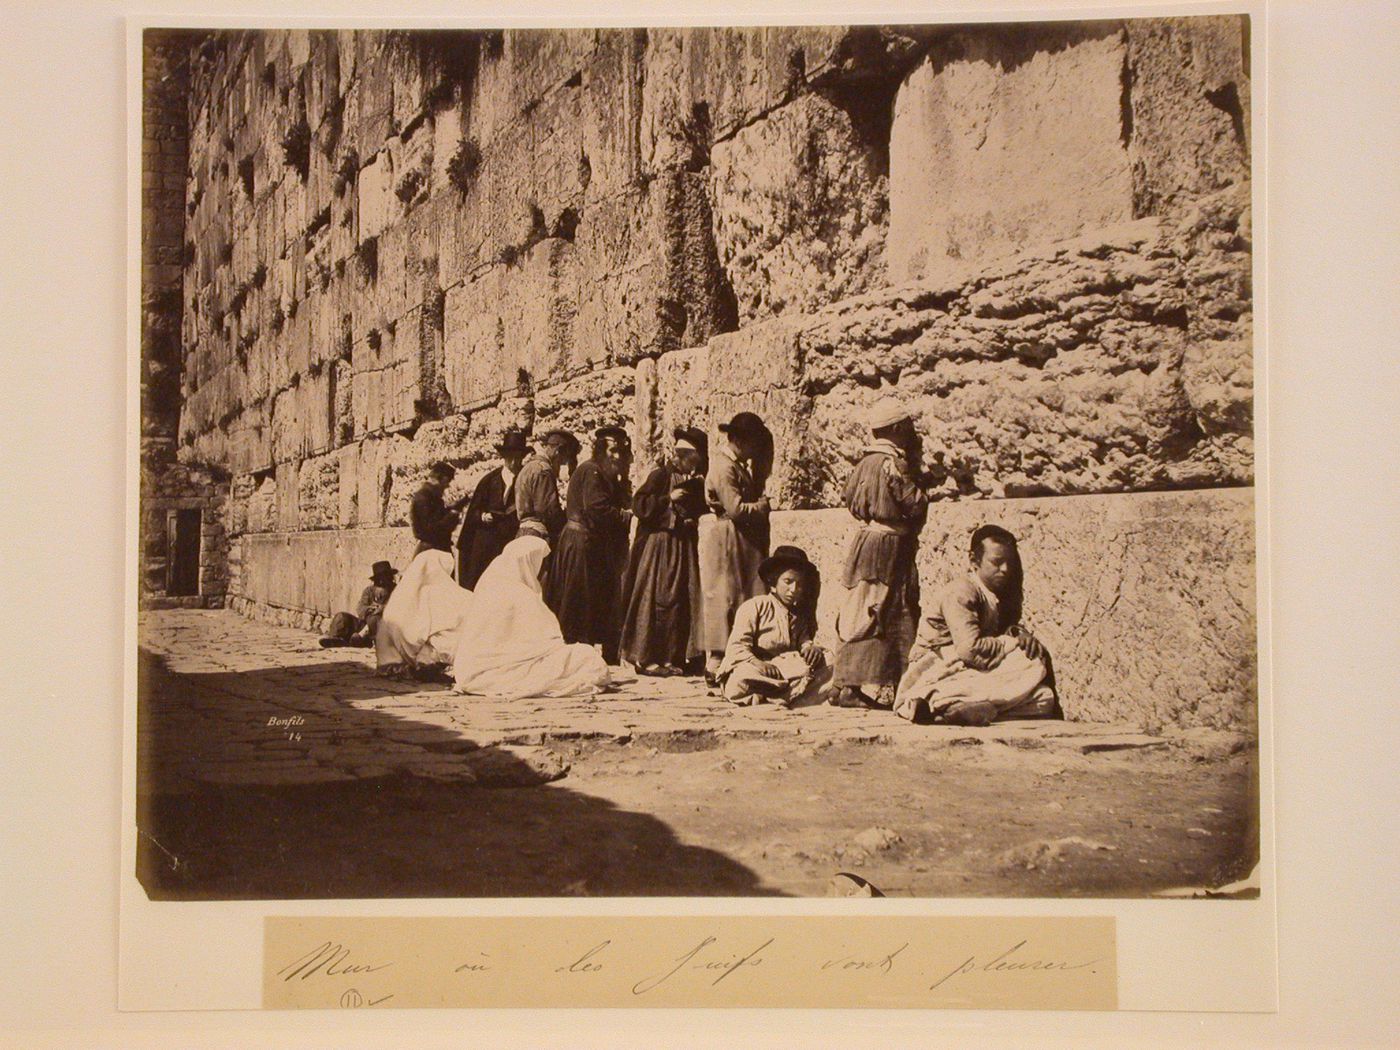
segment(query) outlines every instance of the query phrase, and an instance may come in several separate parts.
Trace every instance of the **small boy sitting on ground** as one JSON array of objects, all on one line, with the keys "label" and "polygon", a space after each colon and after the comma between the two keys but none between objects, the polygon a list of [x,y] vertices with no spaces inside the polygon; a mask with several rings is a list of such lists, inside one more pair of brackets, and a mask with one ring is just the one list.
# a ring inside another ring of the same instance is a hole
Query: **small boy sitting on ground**
[{"label": "small boy sitting on ground", "polygon": [[736,611],[728,644],[716,675],[726,700],[739,705],[773,702],[788,706],[820,689],[830,681],[832,671],[826,652],[815,643],[815,593],[820,580],[816,569],[801,549],[781,545],[759,566],[758,573],[770,593],[745,600]]},{"label": "small boy sitting on ground", "polygon": [[997,719],[1062,718],[1049,656],[1042,644],[1020,622],[1022,602],[1022,568],[1015,536],[998,526],[986,525],[972,533],[970,573],[944,587],[931,614],[923,620],[907,670],[898,687],[894,712],[913,721],[984,727]]},{"label": "small boy sitting on ground", "polygon": [[344,646],[371,648],[386,603],[394,588],[397,574],[389,561],[377,561],[372,566],[371,583],[363,591],[357,604],[355,613],[343,612],[337,613],[332,619],[328,635],[320,639],[320,645],[326,648]]}]

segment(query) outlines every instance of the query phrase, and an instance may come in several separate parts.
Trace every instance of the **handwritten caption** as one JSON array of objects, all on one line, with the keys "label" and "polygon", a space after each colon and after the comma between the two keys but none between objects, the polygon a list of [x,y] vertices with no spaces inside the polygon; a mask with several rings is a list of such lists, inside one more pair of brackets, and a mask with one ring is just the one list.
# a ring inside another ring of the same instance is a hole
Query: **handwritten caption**
[{"label": "handwritten caption", "polygon": [[269,917],[265,924],[264,1003],[267,1008],[685,1006],[1116,1009],[1116,936],[1112,917],[1071,918],[830,916],[812,917],[686,917],[571,917],[514,919]]}]

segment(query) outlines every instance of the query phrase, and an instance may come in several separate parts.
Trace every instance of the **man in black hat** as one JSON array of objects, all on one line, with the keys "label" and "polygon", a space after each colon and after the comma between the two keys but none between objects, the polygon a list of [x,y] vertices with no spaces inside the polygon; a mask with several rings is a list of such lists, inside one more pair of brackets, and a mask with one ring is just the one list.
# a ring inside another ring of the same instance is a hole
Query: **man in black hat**
[{"label": "man in black hat", "polygon": [[561,467],[567,464],[572,469],[580,449],[579,441],[567,430],[551,429],[540,438],[538,452],[525,459],[515,482],[515,505],[518,522],[517,535],[533,535],[554,543],[564,523],[565,513],[559,497],[558,480]]},{"label": "man in black hat", "polygon": [[518,521],[515,505],[515,484],[525,456],[530,450],[523,433],[516,429],[507,432],[497,448],[503,461],[502,466],[487,473],[477,485],[466,511],[458,541],[458,584],[464,588],[473,589],[485,568],[516,535]]},{"label": "man in black hat", "polygon": [[455,476],[455,468],[445,462],[438,462],[431,467],[428,478],[412,499],[409,517],[414,537],[419,541],[414,556],[426,550],[436,549],[451,553],[453,538],[463,505],[467,502],[465,497],[448,506],[444,500],[444,492]]},{"label": "man in black hat", "polygon": [[388,561],[376,561],[372,567],[371,583],[363,591],[357,604],[355,613],[341,612],[333,617],[327,636],[320,639],[320,645],[325,648],[341,646],[368,647],[372,645],[385,606],[395,586],[397,572]]},{"label": "man in black hat", "polygon": [[763,492],[773,459],[773,437],[761,419],[753,412],[740,412],[719,428],[727,440],[713,453],[705,481],[705,502],[718,519],[712,527],[699,530],[699,559],[704,601],[704,647],[707,651],[706,679],[713,687],[716,673],[726,646],[736,610],[745,600],[765,593],[757,568],[769,552],[770,535],[769,522],[770,504]]},{"label": "man in black hat", "polygon": [[635,493],[632,506],[637,528],[623,585],[623,619],[620,654],[643,675],[670,676],[683,673],[691,660],[703,654],[701,595],[697,541],[697,521],[705,512],[703,479],[707,464],[708,439],[697,427],[676,429],[672,462],[657,466]]},{"label": "man in black hat", "polygon": [[544,588],[545,601],[558,617],[564,642],[600,645],[606,663],[617,664],[620,623],[621,582],[626,561],[631,515],[627,477],[632,457],[629,437],[623,428],[611,426],[596,430],[591,457],[570,475],[566,501],[566,520],[551,559]]}]

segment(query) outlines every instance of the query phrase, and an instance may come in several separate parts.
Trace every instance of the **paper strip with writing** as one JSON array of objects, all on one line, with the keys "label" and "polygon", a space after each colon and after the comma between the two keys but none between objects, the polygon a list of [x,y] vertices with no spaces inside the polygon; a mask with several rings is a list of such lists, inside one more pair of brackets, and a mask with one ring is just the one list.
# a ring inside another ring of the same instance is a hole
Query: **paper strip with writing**
[{"label": "paper strip with writing", "polygon": [[576,917],[511,918],[269,917],[264,920],[264,1008],[558,1008],[621,1007],[922,1008],[1112,1010],[1117,1006],[1116,929],[1113,917],[782,916],[778,917]]}]

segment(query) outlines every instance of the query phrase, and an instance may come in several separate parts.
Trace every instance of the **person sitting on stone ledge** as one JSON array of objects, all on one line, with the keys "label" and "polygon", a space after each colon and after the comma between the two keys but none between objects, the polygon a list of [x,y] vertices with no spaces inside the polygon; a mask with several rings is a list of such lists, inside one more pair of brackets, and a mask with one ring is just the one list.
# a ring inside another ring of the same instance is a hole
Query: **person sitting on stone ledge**
[{"label": "person sitting on stone ledge", "polygon": [[558,622],[543,600],[540,572],[550,551],[548,542],[539,536],[523,535],[512,541],[482,574],[473,597],[472,624],[459,641],[452,670],[456,692],[514,699],[590,695],[610,689],[610,673],[599,652],[590,645],[565,643]]},{"label": "person sitting on stone ledge", "polygon": [[1020,621],[1022,602],[1022,566],[1015,536],[996,525],[982,525],[971,535],[971,573],[950,583],[939,595],[934,609],[922,624],[908,668],[898,687],[894,712],[912,721],[968,726],[983,726],[999,719],[1062,718],[1048,651]]},{"label": "person sitting on stone ledge", "polygon": [[372,646],[385,605],[394,590],[397,573],[389,561],[376,561],[372,567],[371,582],[362,592],[354,613],[340,612],[333,617],[327,636],[320,638],[320,645],[324,648],[347,646],[368,648]]},{"label": "person sitting on stone ledge", "polygon": [[378,673],[427,680],[444,677],[452,661],[471,606],[472,593],[457,585],[453,577],[454,561],[450,552],[429,548],[417,554],[386,603],[375,637]]},{"label": "person sitting on stone ledge", "polygon": [[624,612],[620,652],[642,675],[667,676],[683,674],[690,661],[703,655],[702,618],[696,520],[705,512],[703,480],[707,464],[708,438],[699,428],[676,429],[673,462],[655,468],[636,492],[632,506],[638,525],[622,590]]},{"label": "person sitting on stone ledge", "polygon": [[818,693],[831,680],[831,666],[825,650],[814,642],[816,627],[814,604],[811,597],[820,576],[802,549],[780,545],[757,569],[768,593],[746,600],[736,612],[732,632],[716,676],[726,701],[743,706],[771,702],[789,706]]},{"label": "person sitting on stone ledge", "polygon": [[426,550],[439,550],[451,553],[453,537],[462,507],[466,502],[466,497],[449,506],[444,502],[444,492],[455,476],[455,469],[444,461],[431,466],[428,478],[412,498],[409,515],[413,536],[419,541],[414,556]]},{"label": "person sitting on stone ledge", "polygon": [[581,447],[574,435],[566,430],[554,429],[546,432],[540,440],[538,452],[524,460],[515,482],[515,505],[518,522],[517,536],[533,535],[553,545],[565,521],[565,512],[559,496],[558,481],[561,469],[566,463],[572,471]]}]

